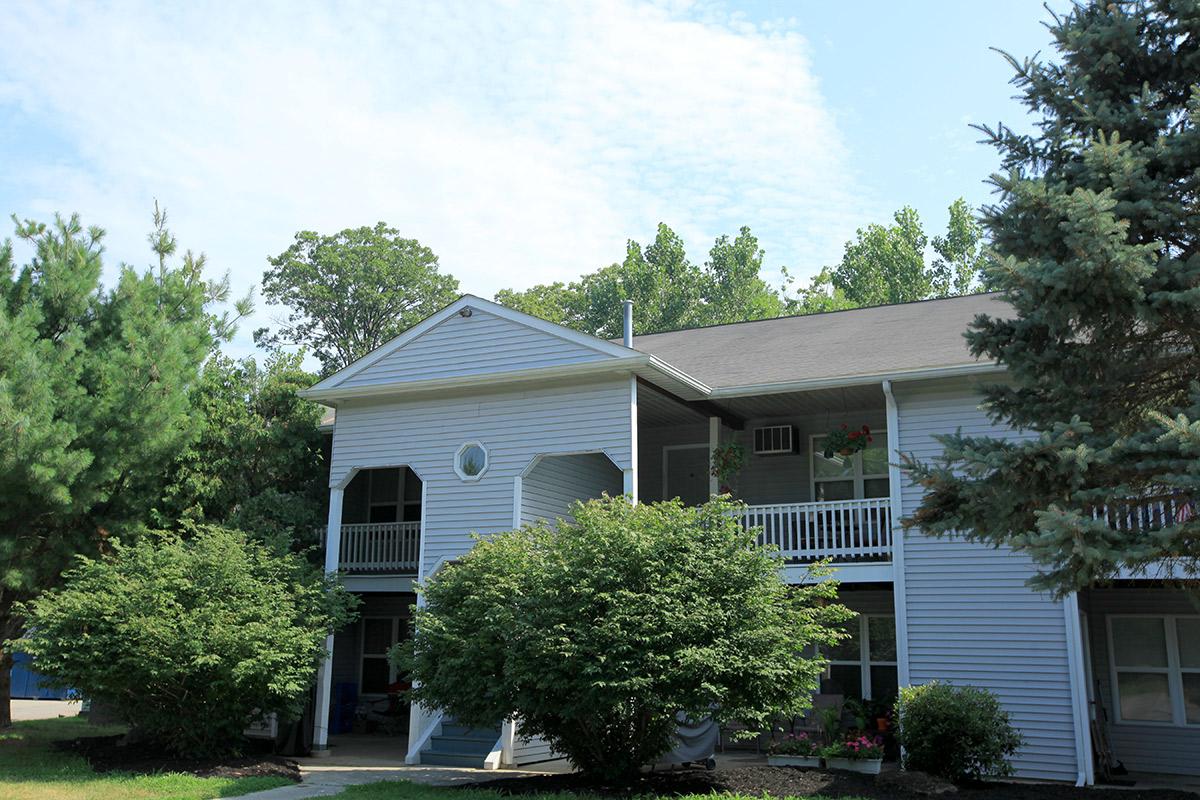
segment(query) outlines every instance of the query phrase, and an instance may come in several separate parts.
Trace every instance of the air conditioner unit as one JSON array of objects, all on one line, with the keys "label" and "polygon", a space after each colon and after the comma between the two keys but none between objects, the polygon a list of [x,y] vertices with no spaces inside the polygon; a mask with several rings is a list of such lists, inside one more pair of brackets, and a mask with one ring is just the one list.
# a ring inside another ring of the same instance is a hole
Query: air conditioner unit
[{"label": "air conditioner unit", "polygon": [[777,425],[754,428],[754,454],[759,455],[784,454],[796,452],[796,442],[795,427],[791,425]]}]

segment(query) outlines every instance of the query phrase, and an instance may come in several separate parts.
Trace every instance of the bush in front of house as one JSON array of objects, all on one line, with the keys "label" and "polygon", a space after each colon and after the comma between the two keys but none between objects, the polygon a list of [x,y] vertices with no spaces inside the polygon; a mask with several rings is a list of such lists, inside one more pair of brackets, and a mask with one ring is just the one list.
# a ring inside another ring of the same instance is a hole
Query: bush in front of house
[{"label": "bush in front of house", "polygon": [[799,716],[817,689],[825,661],[800,655],[812,644],[828,647],[845,636],[837,625],[853,615],[836,601],[836,583],[826,580],[791,588],[781,580],[778,556],[755,546],[754,534],[743,530],[728,499],[717,498],[696,508],[675,501],[633,505],[627,499],[606,497],[573,506],[574,522],[532,526],[480,540],[466,557],[445,567],[423,587],[425,606],[417,608],[410,656],[401,661],[417,681],[413,698],[471,725],[492,725],[515,714],[525,735],[542,737],[581,770],[603,780],[623,781],[669,750],[677,714],[738,721],[750,729],[766,729],[774,718]]},{"label": "bush in front of house", "polygon": [[14,647],[32,656],[41,674],[112,706],[131,727],[132,735],[184,757],[211,757],[235,752],[243,742],[242,732],[257,713],[277,712],[284,719],[295,719],[310,688],[329,632],[350,620],[354,599],[306,563],[301,555],[275,552],[238,531],[204,526],[185,538],[162,532],[147,533],[131,546],[114,543],[110,554],[96,560],[84,558],[64,574],[63,588],[50,590],[23,609],[28,632]]},{"label": "bush in front of house", "polygon": [[898,741],[904,749],[904,769],[929,773],[957,782],[1011,774],[1009,760],[1023,741],[994,694],[984,689],[935,681],[924,685],[901,688],[898,706]]}]

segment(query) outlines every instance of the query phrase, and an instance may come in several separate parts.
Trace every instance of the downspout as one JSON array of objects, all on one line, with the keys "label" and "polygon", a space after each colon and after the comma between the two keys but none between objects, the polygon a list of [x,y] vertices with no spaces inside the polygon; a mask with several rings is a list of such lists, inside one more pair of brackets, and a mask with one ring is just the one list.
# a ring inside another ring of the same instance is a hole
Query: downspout
[{"label": "downspout", "polygon": [[1073,592],[1064,598],[1063,604],[1069,679],[1075,735],[1075,744],[1077,764],[1076,786],[1092,785],[1095,781],[1090,726],[1090,711],[1088,706],[1081,625],[1077,593]]},{"label": "downspout", "polygon": [[898,685],[902,688],[910,685],[910,676],[907,619],[906,584],[904,561],[904,532],[900,525],[902,514],[902,494],[900,460],[900,429],[898,408],[892,389],[891,379],[881,382],[886,404],[886,419],[888,442],[889,501],[891,512],[891,523],[894,615],[896,632]]}]

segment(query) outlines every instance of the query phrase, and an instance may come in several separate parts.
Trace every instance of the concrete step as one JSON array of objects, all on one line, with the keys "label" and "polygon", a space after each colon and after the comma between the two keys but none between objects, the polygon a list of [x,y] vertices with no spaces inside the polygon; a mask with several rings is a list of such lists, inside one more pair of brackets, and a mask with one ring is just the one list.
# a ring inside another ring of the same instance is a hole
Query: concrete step
[{"label": "concrete step", "polygon": [[443,752],[431,750],[421,752],[421,765],[427,765],[477,768],[483,768],[483,755]]},{"label": "concrete step", "polygon": [[437,752],[468,753],[478,753],[483,756],[489,753],[496,742],[496,737],[488,738],[460,736],[446,736],[440,735],[431,737],[430,742],[430,750]]}]

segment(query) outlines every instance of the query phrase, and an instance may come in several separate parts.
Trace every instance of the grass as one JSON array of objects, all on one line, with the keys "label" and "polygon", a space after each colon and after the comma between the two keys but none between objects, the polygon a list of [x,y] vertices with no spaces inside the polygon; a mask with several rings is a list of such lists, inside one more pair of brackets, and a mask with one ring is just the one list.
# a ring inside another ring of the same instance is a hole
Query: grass
[{"label": "grass", "polygon": [[290,784],[286,779],[274,777],[224,778],[203,778],[182,774],[138,775],[115,773],[100,774],[93,771],[81,756],[52,749],[51,741],[87,736],[101,736],[120,732],[120,728],[89,725],[85,720],[76,717],[19,722],[0,732],[0,798],[7,800],[208,800],[212,798],[230,797]]},{"label": "grass", "polygon": [[[501,796],[489,790],[439,787],[418,784],[407,781],[385,781],[347,787],[338,797],[347,800],[498,800]],[[697,795],[672,796],[669,800],[764,800],[764,798],[733,794],[715,795]],[[589,796],[562,793],[533,795],[523,800],[587,800]],[[821,795],[808,795],[803,797],[778,798],[778,800],[831,800]],[[503,798],[503,800],[522,800],[519,798]],[[656,800],[648,796],[639,800]],[[841,800],[854,800],[854,798],[841,798]]]}]

